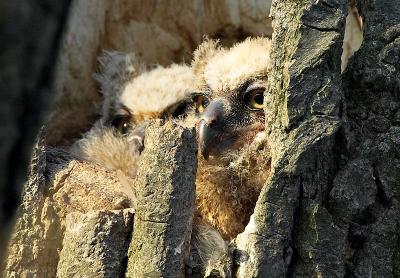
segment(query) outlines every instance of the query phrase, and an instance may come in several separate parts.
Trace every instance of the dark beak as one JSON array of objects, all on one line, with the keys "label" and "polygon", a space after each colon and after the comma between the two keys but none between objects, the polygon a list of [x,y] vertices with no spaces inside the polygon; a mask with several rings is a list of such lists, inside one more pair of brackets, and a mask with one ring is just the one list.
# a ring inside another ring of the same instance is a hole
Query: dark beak
[{"label": "dark beak", "polygon": [[216,140],[217,136],[220,132],[221,124],[221,119],[222,121],[224,111],[222,102],[218,100],[214,100],[207,106],[200,120],[198,130],[199,147],[202,155],[207,160],[209,156],[210,150],[217,143]]}]

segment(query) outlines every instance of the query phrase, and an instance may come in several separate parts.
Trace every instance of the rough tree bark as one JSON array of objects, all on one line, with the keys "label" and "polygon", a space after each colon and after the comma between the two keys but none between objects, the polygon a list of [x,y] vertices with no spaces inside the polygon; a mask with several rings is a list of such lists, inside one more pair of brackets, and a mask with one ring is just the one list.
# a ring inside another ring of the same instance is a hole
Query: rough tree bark
[{"label": "rough tree bark", "polygon": [[399,91],[400,7],[396,1],[359,1],[358,8],[365,21],[365,40],[342,77],[340,73],[340,57],[343,32],[346,1],[334,0],[316,1],[273,1],[272,12],[274,18],[273,51],[274,66],[266,96],[266,117],[274,163],[271,178],[266,184],[257,203],[253,217],[245,231],[237,240],[238,252],[241,256],[238,277],[399,277],[399,226],[400,214],[398,201],[400,186],[400,134],[399,119],[400,96]]},{"label": "rough tree bark", "polygon": [[[194,207],[196,160],[197,149],[194,130],[179,127],[170,123],[164,124],[157,122],[149,125],[146,131],[146,146],[141,159],[138,180],[134,180],[117,171],[110,171],[91,163],[76,160],[64,151],[39,144],[34,149],[30,178],[26,185],[13,234],[11,238],[5,266],[0,271],[6,277],[119,277],[125,275],[129,255],[127,277],[146,277],[149,273],[156,276],[171,274],[173,277],[184,276],[184,260],[187,256],[191,230],[191,225]],[[133,228],[134,206],[138,207],[138,215]],[[134,227],[135,231],[130,253],[128,251]],[[140,198],[136,206],[136,187]]]},{"label": "rough tree bark", "polygon": [[0,74],[0,141],[0,229],[0,262],[4,257],[3,251],[6,245],[10,224],[19,200],[22,186],[27,177],[27,170],[32,147],[39,128],[43,121],[43,117],[52,98],[52,80],[59,43],[66,18],[70,1],[66,0],[56,2],[47,0],[40,1],[21,0],[17,1],[0,1],[0,59],[1,63]]},{"label": "rough tree bark", "polygon": [[114,211],[104,210],[85,213],[74,212],[67,215],[65,222],[66,228],[59,260],[57,268],[57,277],[62,278],[79,277],[101,278],[110,277],[123,277],[126,269],[127,253],[132,233],[134,214],[134,209],[127,209]]},{"label": "rough tree bark", "polygon": [[[364,41],[361,48],[349,62],[347,70],[341,75],[340,60],[347,0],[287,1],[275,0],[271,14],[275,18],[272,55],[275,67],[269,77],[269,89],[266,95],[266,123],[273,157],[272,174],[263,189],[250,222],[245,231],[236,240],[235,258],[238,262],[237,277],[400,277],[400,148],[400,4],[389,0],[359,0],[358,8],[364,20]],[[21,209],[23,215],[17,223],[14,246],[11,250],[15,260],[7,265],[7,275],[54,275],[58,271],[60,277],[67,275],[79,256],[99,259],[92,269],[101,277],[107,277],[107,273],[120,273],[125,266],[120,264],[115,267],[101,260],[103,254],[112,254],[115,245],[122,255],[127,246],[118,240],[131,232],[130,220],[123,217],[124,211],[87,213],[87,210],[116,209],[130,205],[131,198],[120,198],[114,187],[123,187],[131,182],[105,170],[64,157],[62,153],[56,153],[46,166],[43,156],[36,156],[31,177]],[[170,197],[177,193],[174,177],[182,178],[183,173],[189,173],[192,179],[195,159],[178,161],[184,170],[177,171],[167,158],[192,145],[184,146],[182,142],[191,141],[178,132],[169,142],[178,142],[165,154],[165,144],[145,144],[152,147],[142,164],[154,174],[147,175],[142,171],[138,179],[142,186],[138,214],[142,216],[136,221],[127,276],[134,276],[139,271],[157,277],[168,270],[167,266],[181,274],[183,257],[179,245],[191,233],[183,227],[163,225],[166,220],[174,222],[176,218],[190,224],[190,214],[167,214],[177,208]],[[151,215],[155,205],[146,198],[151,193],[157,195],[164,206],[161,215]],[[44,166],[54,169],[51,186],[44,188]],[[107,230],[97,229],[102,221],[110,223],[109,227],[117,227],[115,237]],[[160,236],[147,239],[145,232],[148,227],[160,232]],[[163,176],[152,165],[160,165],[161,160],[166,162],[161,167],[171,175]],[[80,249],[74,243],[79,233],[86,235]],[[194,188],[187,188],[186,196],[180,196],[189,204]],[[155,248],[157,240],[163,242],[162,252]],[[108,239],[117,240],[121,245],[109,244]],[[145,261],[147,269],[135,267]],[[59,224],[68,215],[68,225]],[[94,60],[96,50],[87,54]],[[96,178],[94,185],[88,181],[88,177]],[[77,266],[86,271],[87,267],[78,262]],[[99,242],[99,233],[107,239]],[[94,249],[90,249],[90,242],[95,242]],[[54,259],[46,260],[49,252]],[[146,137],[155,139],[158,133]],[[104,184],[112,187],[103,191]],[[177,26],[168,26],[179,31]],[[164,226],[159,231],[155,226]],[[61,259],[57,269],[59,253]],[[64,100],[68,104],[69,95]]]},{"label": "rough tree bark", "polygon": [[[117,212],[98,213],[99,224],[106,218],[119,220],[114,225],[103,225],[93,237],[82,237],[80,243],[82,249],[73,249],[73,235],[66,222],[66,217],[70,214],[81,216],[83,221],[77,223],[73,232],[80,233],[95,229],[95,225],[90,226],[91,221],[86,221],[89,212],[103,210],[117,210],[132,206],[132,188],[133,180],[120,174],[89,163],[77,161],[63,151],[51,148],[46,148],[42,145],[37,145],[34,149],[29,180],[25,186],[22,201],[18,211],[13,233],[11,237],[4,268],[0,268],[0,273],[7,277],[55,277],[57,273],[57,266],[61,257],[63,262],[68,261],[77,268],[82,268],[86,265],[86,273],[93,273],[98,269],[106,271],[112,269],[118,272],[118,267],[112,264],[102,267],[101,254],[109,257],[108,246],[124,246],[123,242],[125,242],[125,256],[130,238],[125,238],[115,231],[121,230],[130,232],[133,227],[127,227],[120,219]],[[81,250],[89,250],[88,246],[93,246],[92,251],[101,250],[102,252],[85,254],[88,260],[97,258],[99,262],[91,264],[91,268],[88,268],[88,263],[81,259],[80,264],[70,260],[71,256],[77,260],[83,257]],[[107,235],[106,231],[112,234],[101,241],[102,248],[93,245],[93,238],[97,237],[102,234]],[[64,277],[65,269],[65,263],[60,263],[60,277]],[[65,232],[72,241],[67,241],[64,237]],[[119,268],[119,272],[124,272],[125,266]],[[103,272],[97,271],[98,278]],[[124,250],[115,250],[121,254]],[[63,245],[67,246],[65,251]]]},{"label": "rough tree bark", "polygon": [[142,154],[139,170],[136,182],[138,202],[134,224],[134,231],[129,251],[129,258],[126,277],[184,277],[185,261],[188,257],[195,196],[195,181],[197,165],[197,148],[194,129],[183,128],[169,122],[164,124],[158,121],[152,123],[146,128],[145,143],[145,149]]}]

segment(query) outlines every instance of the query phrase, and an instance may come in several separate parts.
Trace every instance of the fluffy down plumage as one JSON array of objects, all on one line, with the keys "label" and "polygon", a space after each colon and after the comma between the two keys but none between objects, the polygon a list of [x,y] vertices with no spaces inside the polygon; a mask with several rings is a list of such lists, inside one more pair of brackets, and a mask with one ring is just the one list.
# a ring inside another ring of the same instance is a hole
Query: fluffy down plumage
[{"label": "fluffy down plumage", "polygon": [[[74,143],[70,150],[79,158],[97,163],[109,169],[117,169],[130,176],[136,175],[138,161],[142,147],[142,140],[137,140],[136,130],[145,120],[168,117],[177,103],[189,95],[193,91],[194,75],[189,66],[174,64],[166,68],[161,66],[148,70],[137,60],[134,54],[126,54],[118,52],[104,52],[99,59],[101,67],[99,73],[95,75],[96,80],[100,83],[103,100],[100,118],[93,126],[91,130],[83,135],[81,139]],[[113,120],[119,115],[120,109],[124,111],[129,129],[125,134],[121,134],[113,125]]]},{"label": "fluffy down plumage", "polygon": [[[217,229],[226,240],[231,240],[239,233],[243,231],[252,213],[260,191],[269,174],[270,164],[270,157],[264,129],[265,122],[263,108],[253,109],[245,101],[247,92],[253,93],[254,89],[263,92],[266,87],[266,82],[271,66],[270,55],[270,40],[266,38],[250,38],[228,49],[220,47],[216,41],[205,41],[195,52],[192,66],[197,78],[196,85],[198,91],[202,91],[209,100],[209,106],[204,108],[204,115],[219,115],[209,124],[205,124],[210,133],[216,134],[209,148],[211,155],[207,160],[200,154],[196,184],[197,203],[198,211],[203,221]],[[209,118],[200,115],[199,118],[208,122]],[[212,107],[212,103],[217,104]]]},{"label": "fluffy down plumage", "polygon": [[[132,54],[124,54],[116,52],[107,52],[100,58],[101,70],[95,77],[99,81],[104,99],[99,120],[94,124],[93,128],[72,146],[72,151],[81,158],[104,166],[110,169],[120,170],[130,176],[135,176],[143,142],[137,139],[136,132],[146,120],[157,118],[174,118],[185,126],[192,126],[198,123],[202,116],[190,100],[193,92],[208,90],[210,100],[225,98],[226,102],[233,102],[235,92],[245,83],[265,85],[270,66],[269,53],[270,43],[267,38],[247,39],[229,49],[219,47],[217,41],[205,41],[195,52],[192,67],[181,65],[172,65],[166,68],[159,66],[148,71]],[[207,161],[200,154],[196,184],[196,198],[198,213],[193,231],[192,252],[197,254],[202,262],[204,269],[210,269],[220,262],[228,258],[227,254],[228,250],[225,240],[230,240],[243,230],[252,212],[260,190],[268,175],[270,162],[268,152],[268,145],[265,139],[263,113],[249,114],[247,122],[239,120],[240,124],[235,124],[234,117],[239,117],[235,111],[235,107],[241,107],[239,102],[229,107],[232,117],[226,139],[230,140],[230,134],[234,133],[236,137],[234,142],[217,154],[212,155]],[[130,128],[123,135],[113,127],[113,121],[122,109],[129,117],[127,123]]]},{"label": "fluffy down plumage", "polygon": [[[177,115],[175,120],[186,126],[194,126],[198,116],[191,105],[187,98],[193,92],[195,77],[190,67],[183,65],[172,65],[166,68],[160,66],[148,71],[138,62],[133,54],[126,54],[115,52],[106,52],[99,59],[101,66],[100,73],[95,75],[101,86],[101,90],[104,98],[100,118],[87,133],[71,147],[71,151],[83,160],[91,161],[110,169],[121,171],[129,176],[135,177],[143,141],[137,139],[137,131],[146,120],[158,118],[172,118],[174,114],[183,104],[188,106]],[[196,216],[192,236],[191,252],[194,258],[189,265],[203,272],[215,266],[215,262],[228,259],[228,249],[227,244],[218,232]],[[130,116],[129,121],[130,129],[126,134],[122,134],[112,126],[113,117],[118,114],[121,109],[127,110]]]}]

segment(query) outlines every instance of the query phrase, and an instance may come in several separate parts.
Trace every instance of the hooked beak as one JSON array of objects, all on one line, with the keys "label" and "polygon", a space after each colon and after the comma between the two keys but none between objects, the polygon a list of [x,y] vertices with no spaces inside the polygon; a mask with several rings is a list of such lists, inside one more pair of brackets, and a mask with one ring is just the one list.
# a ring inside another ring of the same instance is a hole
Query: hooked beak
[{"label": "hooked beak", "polygon": [[211,148],[217,143],[215,139],[216,139],[220,129],[220,124],[223,117],[223,103],[219,100],[214,100],[207,106],[200,120],[198,130],[198,134],[199,146],[201,153],[206,160],[208,159]]}]

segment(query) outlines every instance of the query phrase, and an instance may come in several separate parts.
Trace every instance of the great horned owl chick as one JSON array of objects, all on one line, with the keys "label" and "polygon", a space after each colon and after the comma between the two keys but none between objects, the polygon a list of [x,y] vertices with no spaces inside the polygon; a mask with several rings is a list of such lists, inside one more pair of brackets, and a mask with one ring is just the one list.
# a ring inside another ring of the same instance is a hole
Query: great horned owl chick
[{"label": "great horned owl chick", "polygon": [[267,77],[271,67],[270,54],[271,41],[266,38],[249,38],[244,41],[235,45],[229,49],[219,47],[217,41],[205,41],[195,52],[192,67],[197,77],[197,109],[200,114],[197,127],[200,152],[196,185],[196,197],[198,212],[203,220],[213,226],[222,234],[224,238],[230,240],[243,231],[253,210],[260,191],[269,174],[270,163],[264,130],[265,125],[263,96],[267,85]]},{"label": "great horned owl chick", "polygon": [[[121,170],[130,176],[134,176],[143,138],[141,123],[147,119],[156,118],[179,118],[181,123],[189,126],[197,122],[198,139],[200,150],[198,171],[196,183],[198,217],[195,221],[193,245],[206,264],[226,254],[226,245],[218,233],[208,225],[214,226],[227,239],[231,239],[243,230],[253,209],[261,187],[268,175],[269,159],[265,153],[267,149],[263,134],[264,126],[263,95],[270,66],[269,52],[270,44],[269,39],[259,38],[247,40],[229,49],[220,48],[215,41],[207,41],[201,45],[195,53],[192,69],[181,65],[173,65],[167,68],[159,67],[148,72],[137,61],[133,55],[126,55],[119,53],[106,53],[100,60],[102,64],[101,74],[97,75],[104,97],[101,118],[87,134],[75,144],[74,149],[84,159],[93,161],[108,168]],[[195,78],[198,90],[193,93]]]},{"label": "great horned owl chick", "polygon": [[92,161],[109,169],[120,170],[133,178],[136,174],[138,158],[143,144],[144,129],[141,125],[145,120],[157,118],[178,118],[184,116],[188,104],[187,97],[192,92],[195,78],[190,66],[174,64],[165,68],[161,66],[148,70],[137,60],[134,54],[125,54],[117,52],[105,52],[99,59],[101,67],[100,72],[94,77],[99,81],[104,99],[102,103],[101,117],[94,125],[90,131],[83,135],[83,138],[75,143],[71,151],[84,160]]},{"label": "great horned owl chick", "polygon": [[[119,170],[132,177],[136,176],[137,164],[140,158],[140,151],[143,146],[144,128],[143,124],[147,119],[166,118],[174,119],[184,126],[194,126],[200,114],[195,112],[195,104],[192,97],[197,98],[198,94],[194,92],[195,76],[191,68],[185,65],[172,65],[166,68],[160,66],[154,69],[147,71],[144,66],[139,63],[133,54],[126,54],[115,52],[106,52],[100,59],[101,67],[100,72],[96,77],[100,84],[103,97],[101,117],[94,125],[92,129],[73,145],[72,152],[82,159],[94,162],[112,170]],[[216,260],[227,255],[227,245],[218,232],[196,217],[192,236],[192,255],[201,257],[199,262],[196,258],[190,262],[191,267],[202,269],[210,260]]]}]

